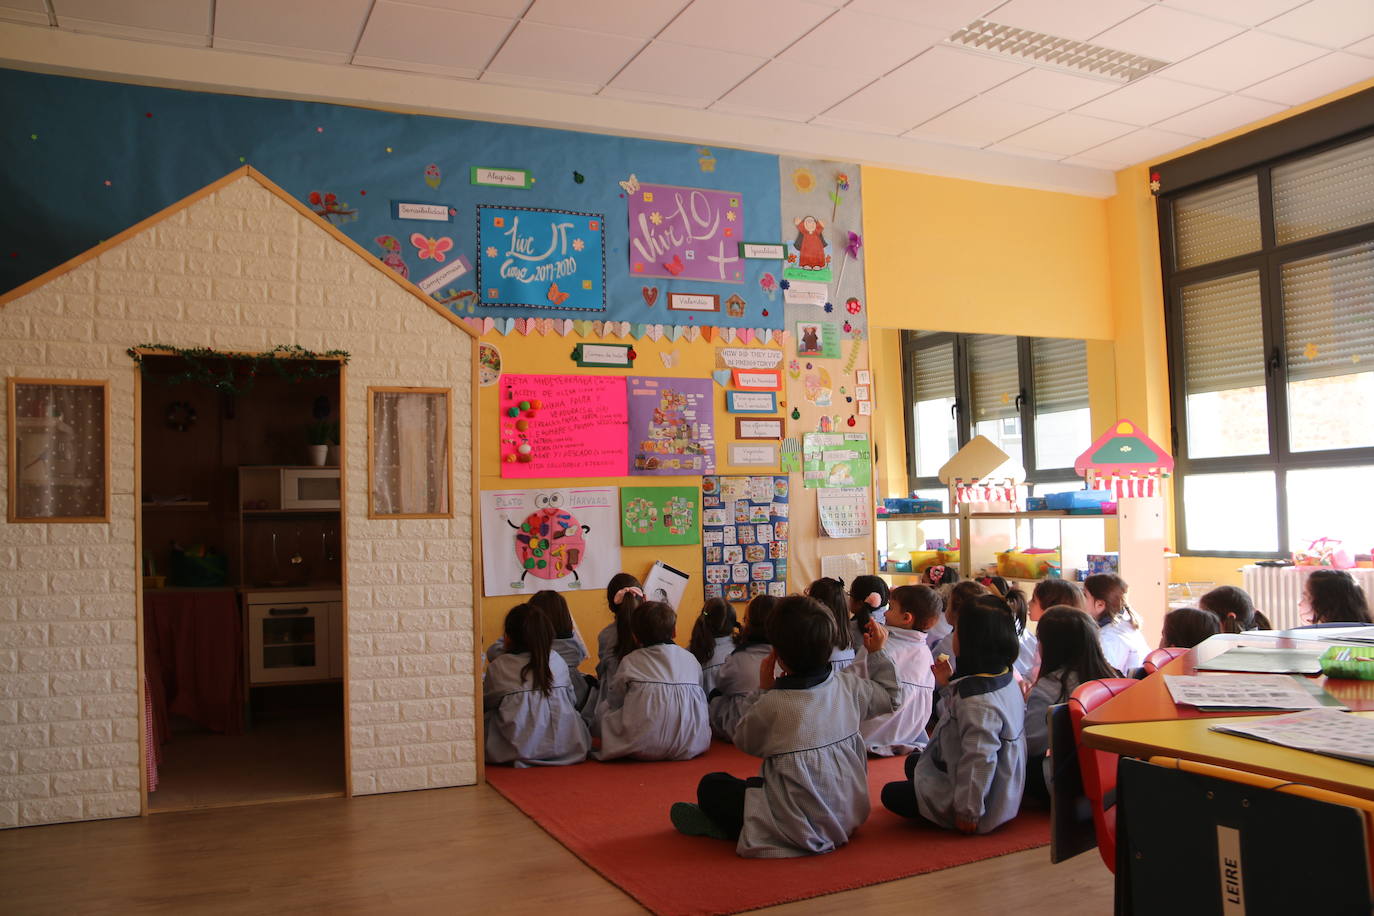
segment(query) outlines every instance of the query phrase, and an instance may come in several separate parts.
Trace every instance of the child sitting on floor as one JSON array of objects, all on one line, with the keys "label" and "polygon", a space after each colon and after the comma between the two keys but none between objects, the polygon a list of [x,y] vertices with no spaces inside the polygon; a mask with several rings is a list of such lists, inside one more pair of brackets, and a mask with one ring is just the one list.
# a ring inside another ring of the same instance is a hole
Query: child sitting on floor
[{"label": "child sitting on floor", "polygon": [[1239,633],[1257,629],[1272,630],[1272,625],[1266,616],[1256,608],[1249,594],[1242,589],[1234,586],[1219,586],[1209,591],[1199,599],[1199,607],[1216,615],[1220,622],[1220,631],[1226,633]]},{"label": "child sitting on floor", "polygon": [[675,644],[676,613],[664,602],[648,602],[637,607],[630,616],[630,626],[638,648],[626,655],[605,687],[598,711],[600,749],[593,754],[599,761],[627,757],[644,760],[686,760],[706,752],[711,740],[705,696],[701,688],[701,666],[691,654]]},{"label": "child sitting on floor", "polygon": [[1194,607],[1180,607],[1169,611],[1165,616],[1162,628],[1160,647],[1190,649],[1214,635],[1220,633],[1221,621],[1217,615],[1209,611]]},{"label": "child sitting on floor", "polygon": [[744,711],[747,698],[759,688],[759,663],[773,651],[766,634],[768,622],[777,599],[767,595],[758,595],[753,598],[747,607],[744,626],[735,637],[735,648],[720,668],[715,687],[709,694],[709,714],[712,733],[726,741],[732,741],[734,729]]},{"label": "child sitting on floor", "polygon": [[849,624],[849,612],[843,583],[841,579],[824,577],[812,582],[806,593],[832,612],[835,623],[834,640],[830,662],[835,671],[843,670],[853,664],[856,657],[856,641]]},{"label": "child sitting on floor", "polygon": [[975,580],[967,579],[955,583],[946,596],[943,617],[930,632],[930,648],[934,657],[938,658],[940,654],[951,654],[948,647],[962,607],[982,596],[989,594],[988,589]]},{"label": "child sitting on floor", "polygon": [[702,689],[708,697],[715,687],[720,668],[735,649],[734,637],[739,626],[733,606],[721,598],[711,598],[706,601],[693,627],[688,648],[702,667]]},{"label": "child sitting on floor", "polygon": [[908,818],[923,818],[945,828],[967,833],[987,833],[1015,816],[1020,806],[1025,776],[1026,744],[1024,733],[1025,703],[1011,671],[1019,649],[1011,612],[999,598],[984,595],[961,609],[950,644],[957,658],[953,667],[947,658],[937,661],[933,671],[944,698],[944,713],[923,753],[907,757],[908,779],[887,784],[882,791],[882,804],[893,812]]},{"label": "child sitting on floor", "polygon": [[886,621],[885,616],[889,606],[889,590],[887,582],[877,575],[862,575],[855,578],[849,589],[849,600],[851,644],[855,647],[856,655],[863,642],[863,635],[866,631],[868,620],[872,619],[885,626]]},{"label": "child sitting on floor", "polygon": [[1151,648],[1140,628],[1141,620],[1125,601],[1128,586],[1124,579],[1114,573],[1089,575],[1084,582],[1088,608],[1099,624],[1102,649],[1107,662],[1129,678],[1142,665]]},{"label": "child sitting on floor", "polygon": [[[768,636],[775,649],[759,663],[760,689],[735,731],[736,745],[745,752],[764,758],[760,776],[742,780],[726,773],[707,773],[698,784],[697,804],[674,803],[669,816],[680,833],[736,840],[736,854],[747,857],[789,857],[830,852],[844,844],[870,813],[866,753],[858,731],[861,721],[894,711],[901,695],[892,663],[883,647],[888,636],[882,626],[873,621],[865,635],[870,681],[849,671],[834,672],[829,664],[837,627],[832,611],[810,597],[792,596],[780,600],[769,623]],[[780,665],[784,676],[774,678],[774,664]]]},{"label": "child sitting on floor", "polygon": [[1075,605],[1054,606],[1043,613],[1037,626],[1042,658],[1040,673],[1026,700],[1025,725],[1027,760],[1025,796],[1045,804],[1049,799],[1046,758],[1049,747],[1048,711],[1051,706],[1067,702],[1073,691],[1081,684],[1095,679],[1120,677],[1119,672],[1110,667],[1102,653],[1095,622]]},{"label": "child sitting on floor", "polygon": [[892,591],[886,615],[888,634],[886,650],[895,668],[902,693],[900,707],[892,713],[867,720],[860,727],[868,753],[880,756],[906,754],[926,746],[928,739],[925,729],[931,713],[935,683],[932,669],[933,659],[927,645],[925,631],[939,615],[942,603],[937,593],[927,585],[899,586]]},{"label": "child sitting on floor", "polygon": [[630,614],[645,600],[641,582],[629,573],[621,572],[611,578],[606,588],[607,605],[614,619],[598,633],[598,660],[596,668],[596,678],[603,685],[609,680],[620,660],[635,648],[633,637],[629,625]]},{"label": "child sitting on floor", "polygon": [[483,680],[483,696],[486,761],[495,764],[513,764],[517,767],[575,764],[584,761],[591,744],[587,726],[577,712],[567,664],[552,648],[554,629],[544,612],[528,602],[509,610],[504,623],[504,651],[490,662]]}]

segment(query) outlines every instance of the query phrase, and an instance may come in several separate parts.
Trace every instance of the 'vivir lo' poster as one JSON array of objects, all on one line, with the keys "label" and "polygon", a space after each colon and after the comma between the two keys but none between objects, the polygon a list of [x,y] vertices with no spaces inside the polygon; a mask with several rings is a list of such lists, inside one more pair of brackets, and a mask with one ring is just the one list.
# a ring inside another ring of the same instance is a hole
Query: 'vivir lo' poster
[{"label": "'vivir lo' poster", "polygon": [[711,380],[680,378],[632,377],[627,380],[630,470],[633,475],[701,475],[714,473],[713,393]]}]

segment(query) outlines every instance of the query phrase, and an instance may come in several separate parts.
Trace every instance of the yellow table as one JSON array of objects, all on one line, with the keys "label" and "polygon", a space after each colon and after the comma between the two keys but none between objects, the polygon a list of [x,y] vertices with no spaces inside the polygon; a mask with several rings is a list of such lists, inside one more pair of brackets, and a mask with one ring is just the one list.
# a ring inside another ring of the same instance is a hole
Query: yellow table
[{"label": "yellow table", "polygon": [[[1269,718],[1265,716],[1239,718],[1233,716],[1222,718],[1198,718],[1087,726],[1083,732],[1084,744],[1095,749],[1143,759],[1153,756],[1177,757],[1274,777],[1374,801],[1374,767],[1242,737],[1213,732],[1208,729],[1217,724],[1238,725],[1250,719]],[[1374,712],[1356,712],[1358,716],[1374,718]]]}]

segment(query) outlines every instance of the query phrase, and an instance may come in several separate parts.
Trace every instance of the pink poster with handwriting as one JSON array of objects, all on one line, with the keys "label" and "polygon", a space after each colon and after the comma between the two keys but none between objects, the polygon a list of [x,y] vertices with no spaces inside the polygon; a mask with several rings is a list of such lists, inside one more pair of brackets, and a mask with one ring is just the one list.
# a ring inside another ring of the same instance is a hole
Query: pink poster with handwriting
[{"label": "pink poster with handwriting", "polygon": [[628,413],[625,377],[586,375],[502,375],[499,381],[501,476],[507,478],[615,477],[628,475]]},{"label": "pink poster with handwriting", "polygon": [[640,184],[634,192],[627,194],[629,225],[629,265],[632,276],[743,283],[744,264],[738,254],[744,224],[743,197],[740,192],[646,184]]}]

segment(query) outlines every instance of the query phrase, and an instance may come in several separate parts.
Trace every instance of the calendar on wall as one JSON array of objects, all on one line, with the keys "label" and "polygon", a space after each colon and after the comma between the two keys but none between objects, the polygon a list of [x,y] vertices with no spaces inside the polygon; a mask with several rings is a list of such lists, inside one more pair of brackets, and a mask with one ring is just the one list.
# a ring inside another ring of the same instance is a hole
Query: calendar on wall
[{"label": "calendar on wall", "polygon": [[866,487],[839,487],[835,488],[819,488],[817,492],[820,533],[824,536],[836,538],[868,537],[872,532],[870,501],[870,490]]}]

